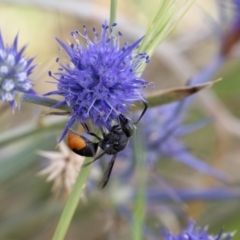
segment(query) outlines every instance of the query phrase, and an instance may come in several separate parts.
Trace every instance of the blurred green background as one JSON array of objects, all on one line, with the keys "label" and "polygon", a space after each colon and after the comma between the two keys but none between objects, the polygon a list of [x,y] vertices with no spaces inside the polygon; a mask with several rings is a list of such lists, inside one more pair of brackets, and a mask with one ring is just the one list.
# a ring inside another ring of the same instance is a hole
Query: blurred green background
[{"label": "blurred green background", "polygon": [[[6,240],[51,239],[63,208],[66,198],[55,199],[51,191],[52,183],[46,183],[45,178],[37,176],[37,172],[46,167],[46,161],[36,154],[36,150],[51,150],[55,151],[56,141],[61,132],[65,122],[65,117],[58,126],[41,129],[44,119],[39,116],[48,109],[22,103],[21,110],[13,114],[7,105],[1,104],[0,126],[1,134],[8,130],[14,131],[15,127],[28,128],[32,124],[39,124],[40,128],[31,135],[14,141],[0,142],[0,239]],[[25,3],[17,1],[0,1],[0,26],[4,41],[10,44],[17,33],[19,33],[19,46],[29,44],[25,56],[37,56],[34,62],[39,64],[32,77],[35,83],[34,89],[41,94],[54,89],[54,85],[47,83],[49,70],[54,72],[58,67],[54,59],[61,55],[54,37],[58,37],[64,40],[70,39],[70,32],[77,29],[81,30],[84,23],[91,29],[94,25],[100,30],[100,25],[104,20],[109,18],[109,1],[65,1],[30,1]],[[216,19],[217,13],[215,1],[197,0],[173,32],[164,43],[169,44],[177,51],[170,52],[166,61],[166,51],[161,55],[161,47],[153,57],[144,74],[146,79],[156,84],[157,88],[163,89],[182,85],[190,78],[210,62],[217,50],[217,46],[206,13]],[[67,240],[80,239],[92,240],[111,239],[130,239],[130,229],[128,221],[120,214],[112,197],[117,191],[113,186],[103,190],[94,190],[87,195],[87,201],[83,202],[78,208],[66,238]],[[240,230],[240,205],[238,200],[227,200],[210,202],[196,201],[187,203],[184,209],[176,203],[159,202],[159,210],[146,215],[147,225],[157,233],[160,225],[164,225],[174,231],[178,231],[186,222],[170,210],[162,212],[161,207],[172,205],[184,211],[183,216],[194,218],[200,226],[210,225],[210,232],[217,234],[224,225],[224,231]],[[228,174],[236,184],[240,179],[239,170],[240,166],[239,153],[240,136],[232,134],[218,124],[214,124],[184,138],[187,145],[195,155],[212,165]],[[125,39],[135,40],[143,34],[150,17],[154,14],[158,0],[142,1],[119,1],[117,18]],[[229,60],[217,74],[215,78],[222,77],[224,80],[214,86],[213,90],[233,116],[240,117],[239,103],[240,73],[240,52],[237,47],[235,56]],[[158,171],[164,179],[174,186],[200,188],[216,186],[221,186],[219,182],[173,161],[167,159],[158,163]],[[188,121],[198,120],[205,116],[211,115],[199,97],[196,100],[188,113]],[[174,70],[174,66],[170,60],[175,58],[176,53],[193,65],[193,71],[186,70],[186,78]],[[240,231],[232,239],[238,240],[240,236]],[[112,178],[110,184],[114,186],[116,179]]]}]

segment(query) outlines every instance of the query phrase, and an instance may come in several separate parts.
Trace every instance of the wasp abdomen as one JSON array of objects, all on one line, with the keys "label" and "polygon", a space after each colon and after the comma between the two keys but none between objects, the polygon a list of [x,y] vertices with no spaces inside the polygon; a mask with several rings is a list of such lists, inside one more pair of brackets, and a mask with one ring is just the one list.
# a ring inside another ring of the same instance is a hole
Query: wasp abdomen
[{"label": "wasp abdomen", "polygon": [[71,150],[77,154],[82,156],[91,157],[95,156],[99,143],[95,143],[90,141],[86,138],[83,136],[77,134],[69,130],[68,133],[68,145]]}]

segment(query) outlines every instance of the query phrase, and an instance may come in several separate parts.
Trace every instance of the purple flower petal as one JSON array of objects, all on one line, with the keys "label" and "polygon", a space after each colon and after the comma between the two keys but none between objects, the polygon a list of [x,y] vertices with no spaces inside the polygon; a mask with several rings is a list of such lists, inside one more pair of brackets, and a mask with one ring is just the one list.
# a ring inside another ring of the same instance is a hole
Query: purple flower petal
[{"label": "purple flower petal", "polygon": [[183,144],[178,141],[172,139],[171,141],[171,145],[167,146],[164,146],[164,147],[163,151],[166,155],[171,156],[177,161],[183,163],[196,170],[214,177],[220,180],[221,181],[226,182],[227,178],[225,174],[213,168],[208,164],[190,154]]}]

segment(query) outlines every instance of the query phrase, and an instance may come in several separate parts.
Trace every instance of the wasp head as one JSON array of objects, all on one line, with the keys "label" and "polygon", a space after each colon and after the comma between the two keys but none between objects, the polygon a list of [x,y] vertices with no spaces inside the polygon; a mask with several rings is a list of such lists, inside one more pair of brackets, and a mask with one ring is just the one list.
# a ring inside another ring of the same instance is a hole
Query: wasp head
[{"label": "wasp head", "polygon": [[127,136],[128,137],[130,137],[134,135],[136,130],[136,126],[135,125],[130,119],[126,117],[122,114],[120,114],[119,117],[120,124],[123,131]]}]

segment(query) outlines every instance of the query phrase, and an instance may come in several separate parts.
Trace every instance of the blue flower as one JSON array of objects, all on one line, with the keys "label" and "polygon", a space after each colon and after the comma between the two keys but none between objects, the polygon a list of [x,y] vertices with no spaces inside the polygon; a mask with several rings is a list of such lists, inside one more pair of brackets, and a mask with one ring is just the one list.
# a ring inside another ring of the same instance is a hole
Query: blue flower
[{"label": "blue flower", "polygon": [[17,49],[18,41],[18,34],[15,38],[12,45],[9,47],[5,46],[2,37],[1,30],[0,32],[0,99],[1,101],[10,103],[11,108],[14,109],[16,105],[16,97],[18,92],[27,93],[33,93],[32,86],[33,86],[32,82],[29,78],[29,76],[32,72],[35,66],[30,66],[34,58],[26,59],[23,55],[24,51],[26,47],[25,46],[18,51]]},{"label": "blue flower", "polygon": [[[141,92],[149,83],[139,76],[142,74],[138,71],[141,64],[145,62],[149,62],[149,56],[145,53],[133,53],[138,47],[143,38],[141,38],[132,44],[126,43],[120,48],[120,38],[122,35],[119,31],[117,36],[114,35],[113,30],[116,25],[115,23],[110,28],[106,23],[102,25],[102,31],[100,37],[95,28],[93,28],[94,40],[90,40],[85,26],[83,26],[84,30],[82,35],[78,30],[71,33],[75,40],[75,43],[71,43],[69,46],[57,38],[57,40],[68,55],[70,62],[66,64],[60,63],[61,67],[57,73],[53,74],[50,71],[50,76],[57,80],[57,84],[58,90],[47,93],[45,96],[54,94],[63,96],[64,99],[56,106],[67,105],[71,107],[71,117],[60,139],[60,142],[65,135],[68,128],[76,121],[81,123],[91,119],[95,125],[109,129],[111,128],[113,120],[116,120],[119,114],[127,112],[129,107],[133,105],[133,102],[144,101],[144,98]],[[78,35],[86,41],[85,45],[79,43]]]},{"label": "blue flower", "polygon": [[[188,166],[198,171],[214,177],[222,181],[226,181],[226,175],[215,169],[200,159],[191,154],[189,150],[181,140],[181,137],[193,132],[201,128],[209,123],[210,119],[206,119],[192,124],[186,125],[183,124],[184,117],[186,108],[189,104],[189,100],[187,99],[178,103],[174,103],[154,108],[148,109],[148,110],[141,121],[138,126],[142,134],[143,144],[145,148],[147,163],[151,166],[161,159],[165,157],[171,158]],[[126,159],[133,158],[133,152],[130,144],[126,150],[119,153],[119,157]],[[125,175],[123,179],[128,179]],[[132,166],[128,167],[132,169]],[[129,171],[129,177],[131,174]]]},{"label": "blue flower", "polygon": [[223,233],[221,230],[220,232],[217,236],[213,236],[208,234],[208,230],[206,228],[202,229],[199,227],[195,227],[195,222],[193,221],[189,221],[187,228],[178,234],[174,236],[170,231],[162,230],[162,234],[164,238],[164,240],[232,240],[230,239],[234,236],[233,235],[232,233]]}]

